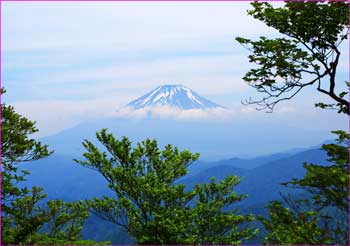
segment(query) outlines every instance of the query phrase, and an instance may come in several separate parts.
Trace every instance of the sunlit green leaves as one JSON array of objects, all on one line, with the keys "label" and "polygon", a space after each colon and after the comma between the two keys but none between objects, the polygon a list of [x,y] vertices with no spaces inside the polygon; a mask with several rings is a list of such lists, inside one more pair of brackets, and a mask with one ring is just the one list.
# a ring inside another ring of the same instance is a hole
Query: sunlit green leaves
[{"label": "sunlit green leaves", "polygon": [[252,238],[257,232],[247,227],[246,223],[255,219],[252,215],[242,216],[235,210],[225,212],[224,208],[247,197],[236,193],[234,189],[240,180],[235,176],[230,176],[219,182],[212,181],[208,184],[197,185],[193,190],[186,190],[185,185],[176,182],[187,173],[187,167],[198,158],[199,154],[193,154],[187,150],[182,151],[171,145],[166,145],[162,151],[155,140],[148,139],[136,144],[133,149],[129,140],[125,137],[119,140],[104,129],[95,135],[107,150],[102,152],[89,141],[82,143],[86,149],[85,160],[76,161],[82,165],[99,171],[109,183],[109,187],[115,192],[116,198],[108,198],[96,199],[86,202],[92,212],[104,219],[124,227],[133,238],[140,244],[237,244],[246,239]]}]

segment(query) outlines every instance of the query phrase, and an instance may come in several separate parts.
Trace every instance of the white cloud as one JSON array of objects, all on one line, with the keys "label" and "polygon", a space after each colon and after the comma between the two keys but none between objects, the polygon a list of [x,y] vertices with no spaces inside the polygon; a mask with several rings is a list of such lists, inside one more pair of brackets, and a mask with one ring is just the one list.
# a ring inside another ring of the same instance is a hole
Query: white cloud
[{"label": "white cloud", "polygon": [[130,62],[120,62],[119,64],[102,66],[98,66],[91,68],[77,68],[64,71],[50,72],[46,74],[37,74],[31,78],[38,84],[44,85],[50,81],[50,84],[72,84],[87,81],[94,81],[117,80],[121,78],[129,80],[140,80],[156,78],[152,80],[171,78],[174,80],[180,80],[184,79],[188,76],[208,76],[219,75],[230,72],[231,77],[233,73],[241,71],[241,66],[249,63],[244,55],[222,55],[220,56],[205,56],[176,57],[140,62],[136,61]]},{"label": "white cloud", "polygon": [[175,108],[164,106],[134,110],[125,106],[126,98],[123,99],[119,97],[119,101],[114,98],[97,99],[80,101],[60,100],[46,100],[24,101],[15,103],[14,106],[16,111],[32,120],[36,121],[39,132],[36,137],[48,136],[72,127],[89,120],[101,120],[112,117],[117,118],[134,118],[139,119],[149,117],[160,119],[172,119],[182,121],[215,120],[231,120],[235,115],[235,111],[227,109],[218,109],[201,110],[197,109],[189,110],[182,110]]},{"label": "white cloud", "polygon": [[91,49],[95,48],[113,50],[123,50],[143,47],[160,46],[169,43],[177,43],[184,39],[188,41],[199,38],[204,40],[210,37],[226,35],[252,35],[261,34],[272,31],[263,24],[246,15],[246,10],[251,8],[248,3],[226,2],[153,2],[94,2],[84,3],[62,2],[58,3],[36,2],[25,3],[7,2],[3,4],[4,31],[4,51],[10,51],[44,49],[70,48]]},{"label": "white cloud", "polygon": [[115,92],[124,92],[133,97],[137,93],[142,94],[147,92],[162,84],[183,84],[205,96],[217,95],[224,94],[228,92],[235,93],[244,91],[249,87],[240,79],[243,74],[239,69],[248,62],[243,56],[235,55],[221,55],[223,56],[186,57],[163,59],[152,61],[126,63],[101,67],[68,69],[68,71],[51,71],[39,70],[33,73],[29,77],[25,72],[21,75],[17,75],[16,79],[10,80],[6,80],[6,82],[13,85],[23,83],[31,89],[35,86],[46,91],[45,95],[54,95],[56,94],[78,98],[83,96],[93,98],[108,94]]},{"label": "white cloud", "polygon": [[39,130],[38,136],[45,136],[54,134],[76,125],[85,121],[98,119],[106,117],[119,108],[122,107],[123,103],[130,98],[119,95],[115,97],[108,97],[95,99],[74,101],[70,100],[42,100],[20,101],[13,104],[17,112],[37,122],[37,127]]},{"label": "white cloud", "polygon": [[[36,136],[40,137],[54,134],[89,120],[101,120],[112,117],[114,118],[141,119],[146,117],[150,117],[158,119],[171,119],[179,121],[272,121],[270,120],[279,122],[287,127],[299,127],[305,129],[316,129],[329,131],[337,129],[345,129],[347,125],[347,121],[345,115],[343,121],[339,120],[339,115],[334,115],[337,113],[321,110],[315,110],[313,106],[308,103],[299,102],[299,103],[288,102],[276,106],[275,111],[271,114],[267,114],[262,111],[257,111],[254,105],[247,106],[239,105],[224,109],[219,108],[204,110],[195,109],[191,110],[182,110],[165,106],[135,110],[124,106],[132,99],[122,95],[97,99],[75,101],[67,100],[38,100],[18,102],[14,104],[16,111],[37,122],[37,126],[40,131]],[[328,117],[328,121],[323,120]]]},{"label": "white cloud", "polygon": [[110,116],[125,118],[145,118],[149,117],[159,119],[173,119],[181,121],[187,121],[210,120],[229,120],[235,116],[235,112],[229,109],[217,108],[208,109],[204,110],[200,109],[193,109],[183,110],[178,108],[166,106],[157,106],[153,107],[148,107],[140,109],[135,110],[129,107],[124,107],[110,114]]}]

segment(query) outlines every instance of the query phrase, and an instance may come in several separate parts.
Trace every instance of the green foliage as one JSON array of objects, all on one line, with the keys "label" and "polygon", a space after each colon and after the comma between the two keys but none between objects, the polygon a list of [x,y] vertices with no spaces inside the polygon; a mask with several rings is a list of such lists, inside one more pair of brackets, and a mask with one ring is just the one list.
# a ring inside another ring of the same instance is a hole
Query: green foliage
[{"label": "green foliage", "polygon": [[207,185],[197,185],[194,190],[186,191],[185,186],[176,182],[187,173],[187,167],[198,158],[198,154],[193,154],[186,150],[180,151],[170,145],[165,146],[164,150],[160,150],[155,140],[147,140],[139,143],[133,149],[131,142],[125,137],[121,140],[117,140],[112,134],[108,134],[106,128],[96,134],[98,139],[109,152],[101,152],[90,142],[86,140],[82,143],[87,151],[84,155],[85,160],[77,162],[86,167],[96,170],[102,174],[109,183],[109,188],[115,192],[117,198],[111,198],[95,199],[87,202],[93,213],[106,220],[124,227],[133,238],[140,244],[195,244],[202,243],[209,244],[216,243],[239,244],[242,240],[252,237],[256,232],[244,227],[246,222],[253,220],[252,216],[243,216],[234,211],[224,212],[224,207],[244,198],[244,196],[235,194],[234,188],[239,182],[238,177],[230,176],[219,183],[212,182]]},{"label": "green foliage", "polygon": [[323,108],[330,108],[337,109],[339,113],[349,114],[349,103],[344,97],[349,92],[343,91],[337,94],[336,89],[336,73],[341,53],[338,48],[341,43],[348,38],[348,23],[349,3],[344,1],[321,2],[313,1],[287,1],[284,7],[274,8],[270,3],[252,2],[253,10],[248,11],[248,14],[280,32],[285,37],[270,39],[261,36],[259,41],[253,41],[245,38],[237,37],[236,40],[250,51],[249,61],[258,67],[247,72],[243,79],[251,86],[265,95],[262,99],[246,101],[250,104],[257,104],[259,109],[267,109],[272,111],[275,105],[281,101],[288,100],[294,97],[303,87],[317,85],[317,90],[332,99],[336,103],[317,103],[316,106]]},{"label": "green foliage", "polygon": [[296,212],[289,208],[284,207],[280,202],[276,201],[272,201],[267,207],[269,211],[269,220],[262,217],[259,217],[265,228],[268,233],[264,239],[264,243],[269,244],[325,244],[330,243],[325,241],[320,242],[319,238],[321,235],[321,230],[318,224],[318,218],[314,211]]},{"label": "green foliage", "polygon": [[[348,24],[349,2],[345,1],[286,1],[284,6],[275,8],[270,3],[252,2],[253,9],[248,14],[277,30],[283,37],[270,39],[262,36],[258,41],[237,37],[236,40],[250,51],[249,61],[257,66],[247,72],[243,79],[251,86],[264,95],[261,100],[248,100],[247,104],[257,104],[259,109],[266,109],[271,112],[277,103],[291,99],[307,86],[316,86],[317,90],[332,99],[332,103],[317,102],[314,106],[326,109],[335,109],[340,113],[349,114],[349,102],[345,98],[348,93],[345,87],[349,87],[349,82],[345,82],[345,86],[336,81],[336,75],[341,53],[338,46],[348,38],[349,30]],[[269,219],[259,217],[267,232],[264,242],[270,244],[349,244],[349,186],[349,165],[348,160],[349,137],[344,131],[334,131],[338,136],[338,144],[323,144],[323,149],[327,152],[331,165],[323,166],[311,163],[305,163],[306,175],[300,179],[294,179],[284,185],[305,191],[308,197],[296,200],[284,197],[287,207],[280,202],[274,201],[268,205]]]},{"label": "green foliage", "polygon": [[88,210],[82,201],[72,203],[68,203],[58,200],[52,200],[47,202],[47,206],[40,206],[38,203],[47,195],[42,194],[40,188],[34,187],[31,192],[26,195],[11,202],[11,208],[4,218],[3,237],[3,242],[7,244],[45,244],[49,242],[53,244],[69,243],[79,241],[80,237],[80,233],[82,226],[89,214]]},{"label": "green foliage", "polygon": [[[214,178],[212,178],[209,184],[195,185],[194,193],[196,194],[195,206],[191,210],[189,214],[191,226],[191,234],[197,235],[199,240],[195,243],[206,244],[238,244],[242,243],[242,240],[252,238],[253,235],[257,234],[257,230],[253,231],[249,228],[242,228],[238,230],[238,227],[234,228],[233,225],[239,225],[256,219],[251,215],[245,216],[238,214],[238,209],[228,210],[227,207],[247,197],[246,195],[237,195],[233,188],[240,183],[240,181],[237,176],[229,176],[218,183],[216,183]],[[225,208],[229,211],[224,212]]]},{"label": "green foliage", "polygon": [[347,133],[343,131],[334,131],[338,136],[337,143],[323,145],[323,148],[326,152],[332,165],[322,166],[314,164],[304,164],[306,171],[305,177],[299,179],[295,179],[285,184],[308,192],[310,199],[306,199],[288,202],[289,208],[284,208],[280,202],[273,202],[268,205],[270,219],[260,218],[268,233],[265,239],[265,243],[316,244],[349,244],[349,168],[348,159],[349,137]]},{"label": "green foliage", "polygon": [[313,164],[309,164],[305,163],[304,166],[307,172],[305,176],[301,179],[295,179],[289,182],[293,187],[307,189],[312,194],[316,204],[323,207],[326,206],[334,206],[346,212],[349,204],[348,192],[349,170],[348,160],[349,156],[348,149],[349,144],[348,140],[349,138],[345,131],[334,131],[332,132],[338,135],[337,144],[325,144],[323,147],[329,157],[329,161],[333,163],[333,165],[327,166],[321,166]]},{"label": "green foliage", "polygon": [[[48,151],[48,147],[33,139],[28,138],[30,135],[38,131],[35,126],[35,122],[31,121],[15,112],[13,107],[3,104],[1,105],[2,115],[1,121],[2,129],[2,174],[2,243],[7,244],[60,244],[85,243],[79,239],[82,226],[89,214],[88,209],[85,204],[81,201],[73,203],[68,203],[58,200],[48,201],[46,206],[43,201],[46,196],[40,187],[34,187],[30,189],[19,185],[30,172],[18,169],[18,164],[25,162],[37,160],[49,156],[52,152]],[[85,242],[89,244],[93,244],[90,240]],[[6,91],[2,90],[1,95]]]},{"label": "green foliage", "polygon": [[19,172],[17,164],[21,162],[31,161],[46,157],[52,153],[48,151],[47,146],[41,144],[41,143],[29,138],[28,136],[38,131],[35,127],[35,123],[16,113],[13,107],[3,104],[1,105],[2,115],[1,123],[2,127],[2,137],[1,141],[2,145],[2,167],[4,172],[2,173],[3,199],[4,203],[3,208],[6,212],[7,206],[6,201],[9,201],[17,197],[27,194],[28,190],[25,188],[21,189],[16,186],[19,182],[24,181],[24,177],[29,173],[25,171]]}]

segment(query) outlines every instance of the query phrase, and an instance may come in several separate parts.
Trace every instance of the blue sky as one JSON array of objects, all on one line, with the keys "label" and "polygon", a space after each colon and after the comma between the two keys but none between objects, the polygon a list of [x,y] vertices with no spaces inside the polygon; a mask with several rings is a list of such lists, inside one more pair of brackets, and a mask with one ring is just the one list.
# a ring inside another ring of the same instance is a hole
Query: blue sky
[{"label": "blue sky", "polygon": [[[323,98],[311,89],[304,92],[292,101],[279,105],[274,114],[266,114],[241,105],[241,100],[257,94],[240,79],[251,67],[247,58],[248,52],[233,39],[237,36],[256,38],[262,35],[275,37],[279,34],[246,14],[249,4],[245,2],[80,2],[3,2],[2,7],[2,38],[3,84],[8,92],[4,98],[5,102],[15,106],[16,110],[30,118],[36,120],[41,136],[53,134],[88,120],[98,119],[162,84],[169,83],[184,84],[209,99],[236,111],[236,120],[258,121],[265,119],[300,128],[317,128],[326,131],[347,127],[347,118],[338,116],[333,112],[325,112],[313,108],[314,103]],[[348,62],[344,54],[339,69],[339,79],[345,81],[348,77]],[[347,52],[345,44],[343,50]]]}]

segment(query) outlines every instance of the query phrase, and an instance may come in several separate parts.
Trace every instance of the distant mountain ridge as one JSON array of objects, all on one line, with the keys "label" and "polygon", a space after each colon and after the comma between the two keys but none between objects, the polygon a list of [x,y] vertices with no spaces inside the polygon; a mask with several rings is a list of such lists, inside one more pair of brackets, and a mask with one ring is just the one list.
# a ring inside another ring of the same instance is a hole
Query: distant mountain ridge
[{"label": "distant mountain ridge", "polygon": [[[269,200],[280,199],[280,193],[296,195],[301,193],[297,190],[288,188],[281,185],[282,182],[290,181],[293,178],[301,178],[305,173],[303,166],[303,162],[327,165],[327,157],[325,152],[318,148],[316,149],[308,149],[296,154],[284,155],[274,154],[269,157],[265,156],[244,160],[240,158],[236,158],[215,162],[201,167],[202,163],[200,161],[192,164],[188,174],[177,181],[179,183],[185,184],[188,189],[199,183],[208,183],[213,176],[217,182],[230,175],[238,175],[242,181],[234,190],[239,194],[248,194],[247,198],[237,204],[231,208],[240,208],[247,212],[256,214],[264,212],[264,207]],[[109,189],[106,181],[101,174],[93,170],[81,166],[72,161],[73,157],[54,154],[47,158],[32,162],[27,163],[21,167],[31,172],[29,178],[25,183],[28,187],[35,186],[39,186],[43,187],[45,192],[48,192],[50,199],[62,199],[66,201],[73,201],[83,199],[92,199],[93,197],[114,196],[116,195]],[[117,226],[103,221],[96,218],[90,218],[84,227],[83,232],[84,237],[98,241],[105,240],[111,240],[115,244],[133,244],[133,241],[128,237],[127,233]],[[253,165],[247,165],[246,168],[242,168],[248,161],[255,161],[260,162]]]},{"label": "distant mountain ridge", "polygon": [[185,86],[181,85],[164,85],[158,87],[150,92],[134,100],[127,104],[127,106],[137,110],[142,108],[162,106],[167,106],[183,110],[196,109],[203,109],[224,108],[224,107],[209,100],[201,96],[189,88]]}]

